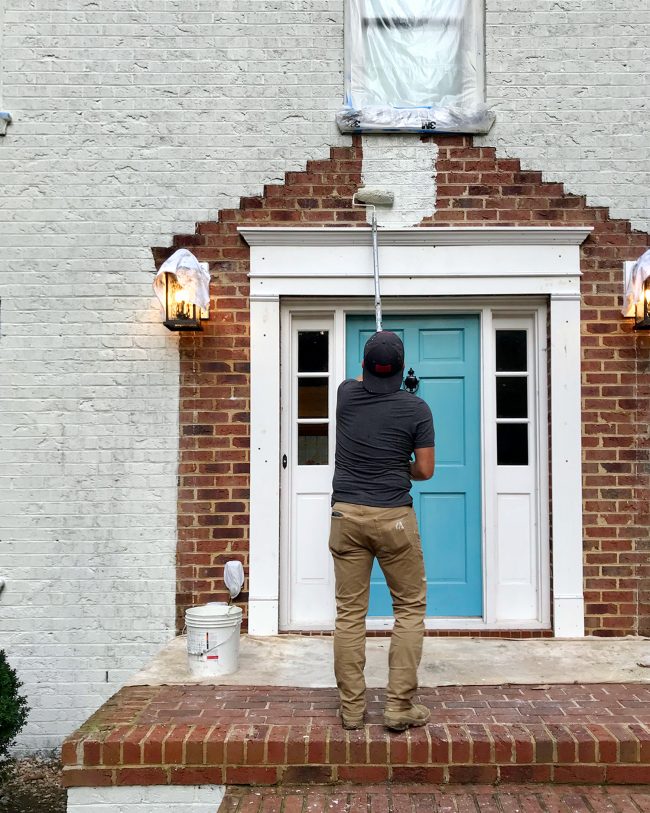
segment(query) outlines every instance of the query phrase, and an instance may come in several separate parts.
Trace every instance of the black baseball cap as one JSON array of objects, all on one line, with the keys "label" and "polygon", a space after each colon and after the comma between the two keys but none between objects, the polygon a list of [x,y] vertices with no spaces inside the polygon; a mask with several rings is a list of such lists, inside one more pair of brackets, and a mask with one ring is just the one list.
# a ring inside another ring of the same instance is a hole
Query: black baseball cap
[{"label": "black baseball cap", "polygon": [[363,385],[366,390],[372,393],[385,394],[398,391],[402,385],[404,364],[404,349],[402,341],[395,333],[388,331],[380,331],[371,336],[366,343],[364,348],[363,369]]}]

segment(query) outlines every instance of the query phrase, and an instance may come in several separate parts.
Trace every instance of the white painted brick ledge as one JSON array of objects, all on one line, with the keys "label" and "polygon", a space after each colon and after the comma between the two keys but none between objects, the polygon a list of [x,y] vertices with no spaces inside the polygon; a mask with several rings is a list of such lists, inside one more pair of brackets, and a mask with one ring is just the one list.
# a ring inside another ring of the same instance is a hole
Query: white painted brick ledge
[{"label": "white painted brick ledge", "polygon": [[68,793],[67,813],[170,813],[216,813],[225,793],[225,786],[217,785],[184,786],[142,786],[69,788]]}]

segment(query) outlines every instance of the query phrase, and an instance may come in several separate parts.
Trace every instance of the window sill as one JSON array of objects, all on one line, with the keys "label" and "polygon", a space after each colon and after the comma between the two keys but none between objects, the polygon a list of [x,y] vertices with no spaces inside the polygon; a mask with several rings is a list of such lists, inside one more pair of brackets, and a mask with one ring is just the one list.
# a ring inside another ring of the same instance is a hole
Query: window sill
[{"label": "window sill", "polygon": [[396,108],[385,106],[377,106],[361,108],[344,107],[336,115],[336,121],[341,133],[349,134],[360,133],[402,133],[431,134],[435,133],[466,134],[488,133],[495,120],[495,114],[484,105],[480,105],[475,108],[465,109],[454,107],[408,108]]}]

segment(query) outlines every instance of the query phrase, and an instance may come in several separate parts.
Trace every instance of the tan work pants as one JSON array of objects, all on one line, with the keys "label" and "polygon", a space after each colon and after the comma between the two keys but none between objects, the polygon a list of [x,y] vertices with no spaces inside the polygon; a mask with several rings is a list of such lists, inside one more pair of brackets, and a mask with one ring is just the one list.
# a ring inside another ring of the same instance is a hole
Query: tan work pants
[{"label": "tan work pants", "polygon": [[369,598],[371,570],[376,556],[391,593],[395,622],[389,652],[389,677],[386,707],[397,710],[409,708],[417,686],[417,670],[421,658],[426,606],[426,582],[421,544],[415,513],[411,507],[381,508],[335,502],[332,512],[329,546],[334,560],[337,614],[334,641],[335,674],[340,695],[342,713],[349,718],[361,718],[365,709],[365,681],[364,677],[366,625]]}]

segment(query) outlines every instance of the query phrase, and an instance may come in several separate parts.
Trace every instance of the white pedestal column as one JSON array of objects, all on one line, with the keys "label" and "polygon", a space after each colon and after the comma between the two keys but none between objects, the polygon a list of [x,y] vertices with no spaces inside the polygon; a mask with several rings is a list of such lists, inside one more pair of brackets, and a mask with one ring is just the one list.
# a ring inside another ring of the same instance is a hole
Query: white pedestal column
[{"label": "white pedestal column", "polygon": [[250,297],[251,338],[251,419],[250,486],[249,619],[249,635],[274,635],[278,633],[279,591],[279,562],[280,416],[280,320],[279,296],[263,297]]},{"label": "white pedestal column", "polygon": [[584,637],[583,558],[582,519],[581,418],[580,319],[580,296],[576,294],[551,295],[551,339],[550,343],[551,363],[551,422],[553,557],[553,588],[554,632],[556,637]]}]

